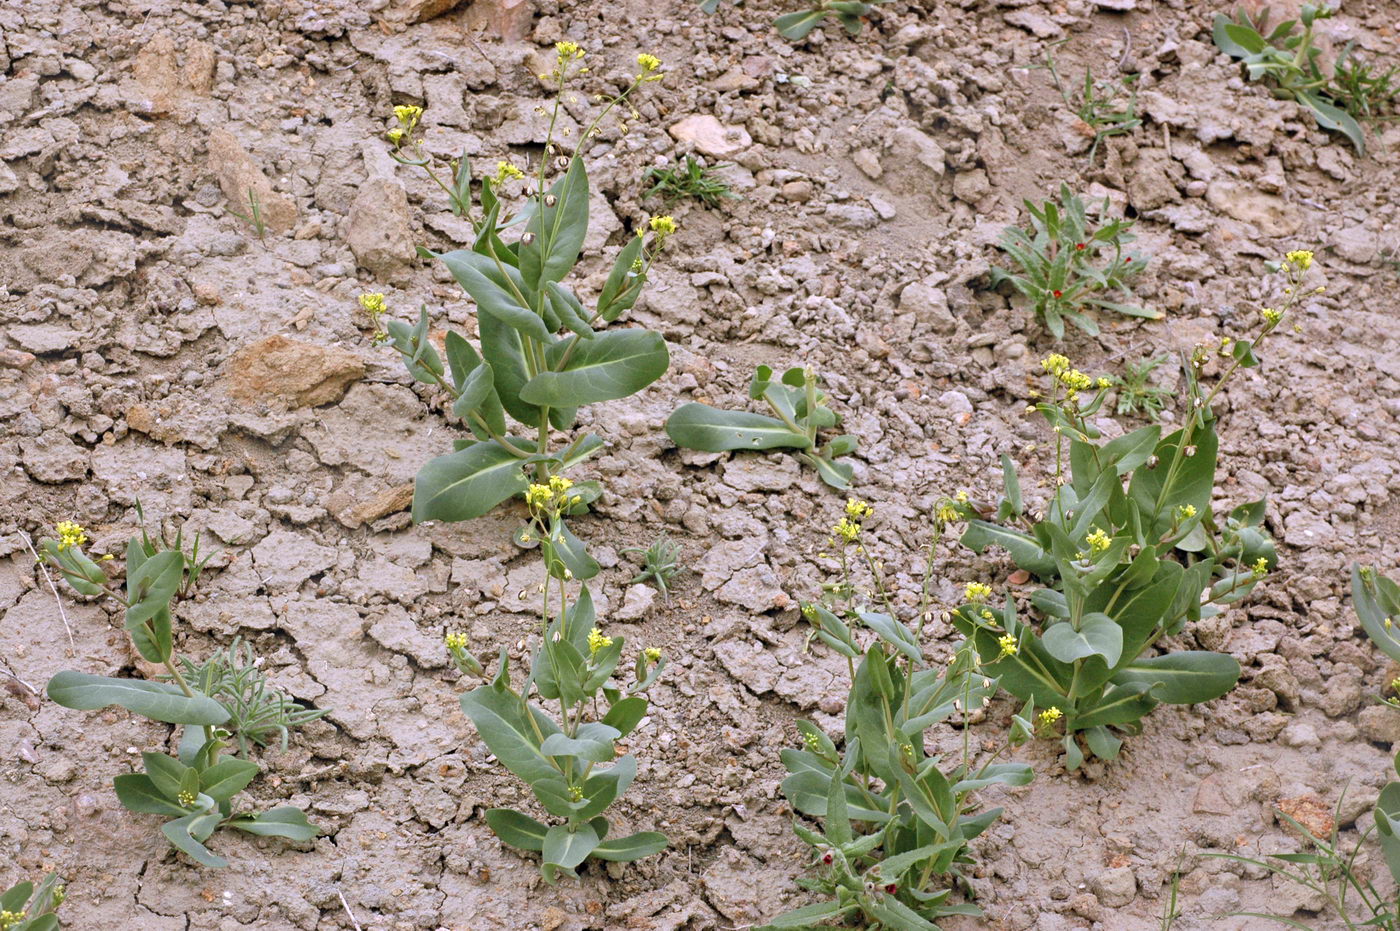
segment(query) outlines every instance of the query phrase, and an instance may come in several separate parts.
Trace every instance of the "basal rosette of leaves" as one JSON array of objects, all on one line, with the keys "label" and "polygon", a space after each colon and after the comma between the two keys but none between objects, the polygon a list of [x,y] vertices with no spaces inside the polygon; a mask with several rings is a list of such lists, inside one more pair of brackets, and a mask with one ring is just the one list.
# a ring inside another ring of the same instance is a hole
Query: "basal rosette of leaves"
[{"label": "basal rosette of leaves", "polygon": [[[208,695],[186,679],[180,669],[192,667],[175,650],[173,599],[190,593],[208,560],[199,556],[199,539],[186,554],[181,533],[170,543],[152,538],[146,531],[130,538],[126,551],[124,590],[114,590],[100,564],[83,551],[87,532],[69,521],[58,526],[58,537],[42,540],[38,549],[44,562],[55,567],[74,590],[85,596],[108,595],[124,607],[126,629],[138,654],[149,663],[163,666],[171,682],[101,676],[73,670],[60,671],[47,683],[46,694],[58,704],[77,710],[94,710],[116,705],[155,721],[183,726],[176,757],[157,752],[142,752],[143,772],[115,775],[114,788],[118,799],[127,810],[167,817],[160,830],[171,845],[205,867],[225,867],[229,862],[204,846],[216,830],[226,827],[257,835],[309,842],[321,833],[298,807],[279,806],[263,812],[234,811],[233,800],[262,772],[259,763],[222,756],[222,750],[235,735],[242,741],[245,706],[225,704],[231,700],[221,690]],[[318,716],[263,688],[263,695],[276,709],[258,724],[276,730],[297,726]]]},{"label": "basal rosette of leaves", "polygon": [[841,490],[849,487],[853,473],[852,464],[836,460],[855,451],[859,443],[854,436],[842,433],[821,443],[819,433],[839,426],[841,417],[828,407],[828,396],[819,387],[820,379],[812,369],[791,367],[776,380],[771,366],[759,365],[751,381],[749,395],[752,400],[762,400],[774,416],[742,411],[731,411],[696,402],[686,403],[672,413],[664,426],[669,437],[680,447],[710,452],[793,448],[798,459],[814,469],[825,483]]}]

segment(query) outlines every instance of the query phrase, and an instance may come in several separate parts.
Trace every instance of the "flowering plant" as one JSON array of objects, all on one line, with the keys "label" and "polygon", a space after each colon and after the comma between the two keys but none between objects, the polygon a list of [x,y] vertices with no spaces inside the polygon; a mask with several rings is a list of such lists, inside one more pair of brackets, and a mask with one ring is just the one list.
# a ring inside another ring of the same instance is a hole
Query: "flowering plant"
[{"label": "flowering plant", "polygon": [[[170,820],[160,830],[171,844],[205,867],[224,867],[228,862],[203,846],[216,829],[227,827],[258,835],[308,841],[320,834],[299,807],[281,805],[263,813],[234,812],[231,801],[262,772],[257,762],[221,756],[243,721],[226,703],[230,698],[221,690],[202,691],[213,679],[188,681],[180,670],[195,668],[175,653],[172,600],[191,591],[209,558],[200,558],[198,537],[187,555],[181,533],[171,542],[154,539],[144,530],[127,543],[124,590],[113,589],[102,566],[83,551],[88,535],[78,524],[66,521],[57,526],[58,537],[41,541],[39,552],[45,562],[55,566],[74,591],[86,596],[105,595],[123,606],[127,631],[138,654],[147,662],[164,666],[170,682],[100,676],[72,670],[59,671],[48,683],[46,692],[58,705],[85,711],[117,705],[152,720],[184,726],[176,757],[154,751],[142,753],[145,773],[123,773],[113,780],[118,800],[130,811],[167,816]],[[297,707],[277,694],[277,714],[265,726],[294,726],[310,718],[286,719],[287,710]]]},{"label": "flowering plant", "polygon": [[[637,777],[637,759],[616,746],[644,717],[649,703],[643,695],[665,666],[657,649],[639,651],[631,685],[612,684],[626,644],[601,632],[588,586],[570,584],[594,578],[601,569],[566,523],[568,517],[584,513],[602,492],[596,481],[576,482],[562,474],[601,450],[604,439],[588,433],[554,447],[553,432],[569,430],[581,405],[630,397],[664,375],[670,362],[662,335],[639,327],[604,328],[636,304],[652,260],[678,228],[670,216],[655,217],[621,250],[590,311],[564,281],[578,262],[589,224],[589,182],[580,152],[556,158],[555,133],[567,84],[587,71],[582,47],[567,40],[556,44],[555,69],[540,78],[553,82],[557,93],[544,154],[523,207],[508,219],[502,199],[505,187],[525,174],[502,161],[494,177],[481,177],[476,216],[466,158],[454,162],[451,185],[437,178],[417,136],[421,109],[395,113],[398,124],[389,137],[401,162],[422,167],[449,195],[454,212],[469,216],[477,237],[472,249],[421,254],[441,260],[476,304],[480,349],[453,330],[445,338],[446,366],[429,336],[426,308],[415,326],[387,320],[383,338],[397,350],[413,379],[445,389],[453,412],[475,436],[422,466],[414,480],[413,520],[472,520],[516,495],[523,498],[529,518],[513,535],[518,546],[539,551],[545,568],[541,591],[540,638],[520,688],[513,685],[504,646],[489,682],[462,695],[461,706],[496,759],[529,785],[552,826],[513,808],[493,808],[485,820],[503,842],[541,855],[541,874],[552,884],[590,859],[630,861],[664,850],[668,839],[656,831],[611,838],[604,812]],[[662,79],[659,59],[642,53],[632,83],[604,106],[582,137],[591,138],[603,118],[643,85]],[[446,646],[464,675],[486,675],[465,633],[451,632]],[[376,326],[385,309],[381,295],[361,297]],[[526,437],[509,433],[506,416],[527,428]],[[544,712],[544,702],[559,702],[559,723]],[[501,238],[514,225],[524,229],[513,244]],[[551,166],[564,172],[546,189]]]},{"label": "flowering plant", "polygon": [[[1006,281],[1030,301],[1037,318],[1058,339],[1063,337],[1065,320],[1091,335],[1098,334],[1098,324],[1083,312],[1087,305],[1132,316],[1159,319],[1163,314],[1154,310],[1107,300],[1108,293],[1128,289],[1127,281],[1145,269],[1147,262],[1142,254],[1124,251],[1124,246],[1134,240],[1131,220],[1108,219],[1108,201],[1106,197],[1101,211],[1105,219],[1096,229],[1088,223],[1084,202],[1062,183],[1059,202],[1047,200],[1038,206],[1027,199],[1024,203],[1033,225],[1030,234],[1016,226],[1006,226],[998,246],[1021,268],[1018,275],[994,266],[991,271],[993,285]],[[1106,255],[1106,263],[1096,261]]]},{"label": "flowering plant", "polygon": [[[969,520],[961,541],[979,553],[993,544],[1007,551],[1016,565],[1046,585],[1032,594],[1027,618],[1009,594],[1001,609],[987,603],[988,589],[971,590],[953,620],[972,639],[988,669],[1012,693],[1044,709],[1036,723],[1041,735],[1062,737],[1068,769],[1078,768],[1085,753],[1112,760],[1122,744],[1113,731],[1138,733],[1141,719],[1159,703],[1198,703],[1229,692],[1241,672],[1236,660],[1219,652],[1153,648],[1247,596],[1276,562],[1275,546],[1261,528],[1267,502],[1244,503],[1218,519],[1212,507],[1219,442],[1212,405],[1234,371],[1259,364],[1254,352],[1260,340],[1274,332],[1297,299],[1313,254],[1297,250],[1277,266],[1285,272],[1287,300],[1281,308],[1263,308],[1257,336],[1198,348],[1183,363],[1188,408],[1183,427],[1164,436],[1156,423],[1105,442],[1094,423],[1109,393],[1109,380],[1089,378],[1060,354],[1041,360],[1052,390],[1027,411],[1042,415],[1056,436],[1055,491],[1043,516],[1032,517],[1024,506],[1017,474],[1008,456],[1001,457],[1005,494],[995,512],[981,511],[965,498],[944,503],[948,514]],[[1226,368],[1209,391],[1201,382],[1216,357]]]},{"label": "flowering plant", "polygon": [[[797,812],[822,822],[820,830],[794,822],[795,833],[813,849],[817,876],[802,882],[803,887],[823,894],[824,900],[781,915],[766,928],[805,928],[828,920],[860,918],[870,927],[925,928],[942,915],[982,913],[972,904],[949,904],[953,889],[944,878],[967,885],[962,870],[971,861],[967,845],[999,817],[1000,809],[977,811],[976,790],[995,784],[1025,786],[1034,775],[1025,764],[996,762],[1003,750],[977,760],[969,737],[967,716],[986,705],[998,682],[984,673],[977,652],[965,643],[943,670],[929,663],[914,631],[900,621],[883,583],[882,569],[860,542],[864,524],[874,513],[869,504],[852,498],[831,536],[841,558],[841,580],[824,586],[823,601],[802,607],[815,636],[846,658],[851,677],[842,750],[814,723],[799,721],[803,748],[782,750],[781,757],[790,774],[781,787]],[[926,731],[961,716],[963,737],[961,757],[950,766],[926,747]],[[847,550],[853,548],[866,561],[880,611],[858,599]],[[1008,746],[1029,738],[1030,724],[1022,718],[1013,727]],[[927,573],[920,618],[931,617]]]},{"label": "flowering plant", "polygon": [[56,873],[48,873],[37,887],[31,882],[25,881],[16,884],[0,895],[0,931],[57,931],[61,926],[55,911],[64,903],[65,891]]}]

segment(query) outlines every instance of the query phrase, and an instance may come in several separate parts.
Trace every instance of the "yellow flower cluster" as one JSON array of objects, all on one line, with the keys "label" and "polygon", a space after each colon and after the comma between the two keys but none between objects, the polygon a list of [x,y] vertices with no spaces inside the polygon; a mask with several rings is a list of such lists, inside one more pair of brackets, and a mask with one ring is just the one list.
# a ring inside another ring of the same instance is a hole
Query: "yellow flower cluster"
[{"label": "yellow flower cluster", "polygon": [[935,514],[937,520],[945,524],[950,523],[960,519],[961,515],[951,500],[947,499],[942,499],[937,506]]},{"label": "yellow flower cluster", "polygon": [[451,650],[467,649],[468,644],[468,638],[466,634],[461,632],[450,632],[445,635],[444,641],[447,647]]},{"label": "yellow flower cluster", "polygon": [[1263,308],[1260,315],[1269,326],[1276,326],[1281,320],[1283,315],[1283,311],[1273,308]]},{"label": "yellow flower cluster", "polygon": [[834,537],[846,543],[853,543],[859,536],[862,528],[860,524],[844,517],[833,526],[832,533]]},{"label": "yellow flower cluster", "polygon": [[644,660],[649,664],[653,664],[659,662],[662,654],[659,648],[652,647],[644,649],[643,654]]},{"label": "yellow flower cluster", "polygon": [[1038,723],[1043,728],[1049,728],[1063,716],[1061,711],[1056,707],[1051,707],[1041,712],[1038,716]]},{"label": "yellow flower cluster", "polygon": [[991,596],[992,590],[990,586],[979,582],[970,582],[966,584],[964,594],[964,600],[974,604],[982,604]]},{"label": "yellow flower cluster", "polygon": [[599,628],[595,627],[590,630],[587,641],[589,646],[590,655],[594,655],[601,650],[611,646],[613,643],[613,639],[602,634]]},{"label": "yellow flower cluster", "polygon": [[1066,389],[1066,396],[1071,400],[1075,399],[1080,391],[1096,386],[1101,389],[1109,387],[1109,379],[1101,378],[1096,381],[1073,367],[1067,357],[1060,354],[1052,354],[1041,360],[1041,367]]},{"label": "yellow flower cluster", "polygon": [[62,521],[57,524],[55,529],[59,536],[57,548],[61,553],[73,547],[82,546],[88,539],[86,530],[74,521]]},{"label": "yellow flower cluster", "polygon": [[584,797],[584,793],[582,788],[576,785],[571,785],[568,789],[568,793],[571,801],[577,802],[582,801]]},{"label": "yellow flower cluster", "polygon": [[1184,521],[1189,520],[1195,517],[1197,513],[1196,509],[1193,505],[1187,504],[1176,507],[1176,514],[1178,521]]},{"label": "yellow flower cluster", "polygon": [[1111,537],[1104,531],[1100,528],[1094,527],[1092,531],[1086,536],[1086,541],[1094,554],[1099,554],[1107,550],[1111,544]]},{"label": "yellow flower cluster", "polygon": [[524,177],[524,172],[520,169],[509,162],[504,160],[500,160],[497,165],[497,169],[493,179],[494,185],[499,185],[508,180],[520,179]]},{"label": "yellow flower cluster", "polygon": [[655,247],[660,248],[664,245],[667,239],[677,231],[678,227],[673,217],[667,215],[650,218],[649,227],[655,234]]},{"label": "yellow flower cluster", "polygon": [[187,808],[193,806],[197,800],[196,793],[182,790],[177,795],[177,801],[180,806]]},{"label": "yellow flower cluster", "polygon": [[423,107],[408,105],[401,105],[393,107],[393,113],[404,133],[412,133],[423,113]]},{"label": "yellow flower cluster", "polygon": [[381,319],[387,308],[384,294],[366,292],[359,295],[359,303],[369,316],[374,329],[371,339],[373,343],[377,345],[387,341],[389,337],[382,324]]},{"label": "yellow flower cluster", "polygon": [[846,515],[854,520],[861,521],[873,516],[874,510],[872,505],[860,499],[854,498],[848,498],[845,508]]},{"label": "yellow flower cluster", "polygon": [[820,748],[820,741],[816,734],[808,732],[803,734],[803,740],[808,749],[815,752]]},{"label": "yellow flower cluster", "polygon": [[532,511],[540,515],[547,512],[557,514],[570,505],[575,504],[582,500],[580,496],[567,494],[574,484],[571,479],[556,475],[551,477],[547,483],[531,483],[526,492],[526,504]]},{"label": "yellow flower cluster", "polygon": [[659,58],[647,53],[640,53],[637,58],[637,62],[645,74],[658,70],[661,66],[661,62]]},{"label": "yellow flower cluster", "polygon": [[1251,569],[1252,574],[1257,577],[1262,577],[1266,575],[1268,571],[1268,562],[1266,557],[1261,556],[1252,564]]},{"label": "yellow flower cluster", "polygon": [[1314,252],[1306,250],[1296,250],[1286,253],[1285,262],[1291,265],[1302,271],[1308,270],[1314,257]]},{"label": "yellow flower cluster", "polygon": [[1018,651],[1018,646],[1017,639],[1014,635],[1006,634],[997,639],[998,644],[1000,648],[1000,658],[1016,655]]},{"label": "yellow flower cluster", "polygon": [[11,928],[16,926],[25,919],[26,912],[22,911],[0,910],[0,931],[7,931]]}]

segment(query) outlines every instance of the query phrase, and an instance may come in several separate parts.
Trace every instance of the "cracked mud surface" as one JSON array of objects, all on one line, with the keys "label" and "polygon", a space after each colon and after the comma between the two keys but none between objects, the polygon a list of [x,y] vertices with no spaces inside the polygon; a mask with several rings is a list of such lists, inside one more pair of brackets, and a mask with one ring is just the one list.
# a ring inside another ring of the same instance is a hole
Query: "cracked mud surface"
[{"label": "cracked mud surface", "polygon": [[[796,606],[826,578],[819,552],[842,499],[782,455],[727,457],[674,451],[659,424],[685,400],[742,405],[753,364],[816,366],[859,443],[855,490],[878,507],[870,532],[901,591],[914,592],[934,499],[957,489],[994,498],[1003,451],[1040,476],[1054,459],[1043,427],[1023,416],[1036,359],[1057,348],[1087,372],[1239,331],[1267,299],[1261,263],[1292,247],[1317,249],[1316,280],[1328,289],[1300,307],[1301,332],[1270,343],[1264,363],[1227,389],[1219,505],[1267,495],[1282,564],[1244,604],[1183,638],[1237,656],[1246,671],[1237,691],[1204,707],[1159,709],[1117,762],[1066,775],[1047,745],[1021,751],[1038,772],[1032,786],[987,794],[1007,814],[976,846],[983,920],[948,921],[947,928],[1152,928],[1182,851],[1182,929],[1258,927],[1223,912],[1295,908],[1311,928],[1335,926],[1301,890],[1199,853],[1292,849],[1272,806],[1308,795],[1341,806],[1344,839],[1365,828],[1400,730],[1373,702],[1394,675],[1354,623],[1344,573],[1354,558],[1393,574],[1400,531],[1399,128],[1386,130],[1366,159],[1239,74],[1209,43],[1210,3],[890,2],[853,39],[830,27],[795,46],[771,30],[771,3],[702,15],[689,3],[469,3],[418,25],[403,20],[423,3],[337,0],[0,2],[0,656],[30,684],[69,666],[103,674],[136,667],[116,615],[64,596],[76,649],[20,538],[72,517],[93,530],[96,552],[116,550],[135,525],[135,504],[206,533],[221,551],[182,622],[184,651],[197,657],[240,634],[255,643],[274,683],[333,712],[265,762],[254,800],[303,805],[329,833],[299,850],[274,841],[219,835],[229,869],[203,872],[172,852],[151,823],[118,807],[109,780],[170,732],[117,711],[83,713],[0,689],[0,886],[52,866],[70,881],[64,925],[80,929],[349,929],[343,897],[366,929],[701,929],[747,927],[799,902],[804,858],[778,785],[799,714],[830,723],[844,706],[845,664],[804,646]],[[632,739],[641,775],[615,811],[616,830],[663,829],[672,849],[626,868],[589,866],[580,883],[547,890],[534,863],[502,847],[480,818],[485,807],[526,803],[526,789],[492,763],[456,703],[463,684],[440,646],[445,630],[465,629],[486,655],[533,637],[535,562],[512,547],[513,505],[466,525],[412,527],[405,510],[415,468],[458,435],[439,398],[410,384],[392,353],[371,349],[355,295],[381,289],[401,314],[426,302],[437,326],[473,327],[471,306],[440,269],[411,259],[412,245],[453,246],[470,232],[429,181],[389,161],[379,134],[392,104],[424,104],[431,148],[523,163],[544,141],[538,64],[564,36],[585,44],[601,86],[626,73],[639,49],[660,55],[671,75],[642,98],[629,133],[610,126],[589,148],[593,225],[580,273],[596,289],[627,233],[661,205],[641,202],[641,172],[695,148],[744,196],[711,210],[678,204],[679,232],[633,315],[668,338],[672,372],[634,400],[595,406],[580,425],[610,439],[590,468],[608,492],[578,530],[605,568],[594,597],[611,628],[670,656],[649,720]],[[1152,265],[1138,292],[1167,322],[1105,321],[1103,335],[1055,344],[985,279],[999,229],[1062,180],[1132,213]],[[1055,41],[1060,73],[1140,71],[1145,126],[1103,146],[1097,166],[1040,62]],[[1394,60],[1399,23],[1393,3],[1348,0],[1327,37]],[[687,565],[671,605],[630,588],[632,556],[664,529],[684,546]],[[947,603],[973,578],[1005,586],[1010,564],[944,545],[934,592]],[[232,213],[254,188],[269,222],[261,241]],[[1012,708],[1002,699],[977,728],[993,735]],[[923,631],[935,653],[953,634],[936,620]]]}]

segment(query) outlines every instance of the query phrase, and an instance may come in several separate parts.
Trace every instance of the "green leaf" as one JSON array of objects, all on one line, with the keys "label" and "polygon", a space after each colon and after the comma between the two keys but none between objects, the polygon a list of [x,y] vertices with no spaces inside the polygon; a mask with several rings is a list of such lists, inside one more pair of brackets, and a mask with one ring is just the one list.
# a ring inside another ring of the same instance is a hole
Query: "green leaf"
[{"label": "green leaf", "polygon": [[541,543],[546,546],[551,557],[548,563],[548,570],[553,577],[561,579],[570,578],[577,580],[585,580],[593,578],[600,570],[600,566],[587,552],[583,543],[570,529],[561,518],[554,523],[550,539]]},{"label": "green leaf", "polygon": [[1352,586],[1353,608],[1368,635],[1382,653],[1400,663],[1400,587],[1393,581],[1370,568],[1354,563],[1352,569]]},{"label": "green leaf", "polygon": [[843,906],[833,901],[812,904],[784,913],[767,924],[755,929],[755,931],[769,931],[769,929],[810,929],[819,925],[824,927],[829,920],[848,915],[859,907],[855,904]]},{"label": "green leaf", "polygon": [[550,331],[541,317],[521,301],[526,289],[521,272],[503,263],[499,265],[489,256],[469,250],[458,250],[448,253],[431,253],[445,264],[459,283],[475,301],[481,314],[490,316],[523,334],[540,342],[549,343],[552,338]]},{"label": "green leaf", "polygon": [[640,257],[643,241],[642,236],[634,236],[617,256],[612,270],[597,299],[596,310],[598,317],[607,322],[611,322],[634,305],[645,281],[644,273],[634,271],[634,266]]},{"label": "green leaf", "polygon": [[114,776],[113,784],[118,799],[125,808],[135,812],[180,817],[188,814],[187,810],[164,796],[149,776],[143,773],[126,773]]},{"label": "green leaf", "polygon": [[535,428],[540,420],[540,408],[520,401],[519,392],[530,376],[525,360],[524,338],[521,333],[487,314],[478,318],[482,356],[491,364],[498,396],[505,410],[517,421]]},{"label": "green leaf", "polygon": [[810,10],[787,14],[775,18],[774,24],[781,35],[790,40],[799,41],[805,38],[820,23],[826,14],[824,9],[818,7]]},{"label": "green leaf", "polygon": [[1265,50],[1266,44],[1258,32],[1251,27],[1227,22],[1223,26],[1223,33],[1231,42],[1233,47],[1242,50],[1248,54],[1257,54]]},{"label": "green leaf", "polygon": [[431,459],[419,471],[415,480],[412,516],[415,523],[429,520],[460,521],[482,516],[503,501],[526,490],[528,483],[518,458],[493,440],[475,444],[471,447]]},{"label": "green leaf", "polygon": [[479,687],[461,697],[460,702],[464,711],[473,722],[486,745],[511,772],[530,783],[556,776],[560,773],[540,748],[536,735],[536,727],[546,738],[561,731],[548,716],[507,689],[487,685]]},{"label": "green leaf", "polygon": [[648,708],[648,701],[642,697],[634,695],[622,699],[613,704],[603,718],[601,723],[616,729],[620,737],[625,737],[634,730],[646,713]]},{"label": "green leaf", "polygon": [[[190,767],[173,758],[160,753],[144,752],[142,756],[144,767],[157,791],[169,799],[176,799],[182,791],[196,791],[198,787],[198,773]],[[191,787],[185,784],[186,774],[195,773],[194,783]]]},{"label": "green leaf", "polygon": [[1324,128],[1342,132],[1351,142],[1359,155],[1365,155],[1365,138],[1362,129],[1353,117],[1344,110],[1334,105],[1318,93],[1311,91],[1296,91],[1297,98],[1308,107],[1319,124]]},{"label": "green leaf", "polygon": [[692,402],[682,406],[672,413],[665,425],[666,434],[680,447],[712,452],[747,449],[760,450],[783,447],[802,449],[811,448],[812,442],[804,435],[795,433],[775,418],[748,412],[723,410]]},{"label": "green leaf", "polygon": [[995,545],[1007,550],[1015,564],[1041,578],[1050,578],[1056,576],[1056,562],[1031,535],[988,522],[974,519],[968,522],[968,526],[961,539],[962,544],[981,554],[989,545]]},{"label": "green leaf", "polygon": [[470,191],[471,177],[469,162],[465,149],[455,164],[451,197],[451,208],[455,216],[461,216],[465,213],[469,212],[471,204],[471,195]]},{"label": "green leaf", "polygon": [[560,371],[548,371],[538,374],[523,386],[519,395],[527,403],[557,407],[571,407],[628,397],[660,378],[669,367],[669,354],[663,338],[657,333],[642,329],[603,331],[590,340],[565,339],[555,343],[545,352],[550,369],[557,369],[568,353],[567,367]]},{"label": "green leaf", "polygon": [[544,740],[540,747],[541,754],[556,757],[572,757],[592,763],[609,763],[616,755],[613,742],[622,735],[619,730],[601,722],[589,722],[579,726],[576,737],[571,738],[562,733],[552,734]]},{"label": "green leaf", "polygon": [[832,487],[842,490],[849,488],[854,471],[853,465],[846,463],[838,463],[824,456],[801,453],[798,457],[814,468],[823,482]]},{"label": "green leaf", "polygon": [[1393,782],[1386,785],[1381,791],[1374,812],[1376,825],[1384,858],[1394,880],[1400,883],[1400,783]]},{"label": "green leaf", "polygon": [[1041,637],[1041,643],[1051,656],[1066,663],[1092,656],[1100,656],[1110,669],[1117,664],[1121,656],[1123,637],[1122,629],[1111,618],[1101,613],[1091,613],[1082,618],[1078,631],[1067,621],[1052,624]]},{"label": "green leaf", "polygon": [[635,833],[627,836],[606,841],[594,848],[590,856],[599,859],[618,862],[630,862],[660,852],[668,846],[668,840],[664,834],[649,831]]},{"label": "green leaf", "polygon": [[321,833],[319,828],[309,822],[304,811],[294,806],[278,806],[266,812],[251,816],[245,815],[226,822],[229,826],[245,832],[261,836],[277,836],[296,841],[307,841],[312,840]]},{"label": "green leaf", "polygon": [[1205,651],[1180,651],[1149,658],[1140,658],[1127,664],[1113,675],[1114,684],[1145,686],[1149,695],[1159,701],[1171,704],[1191,704],[1211,700],[1231,691],[1240,676],[1240,667],[1237,661],[1229,655]]},{"label": "green leaf", "polygon": [[97,676],[65,669],[49,681],[46,691],[49,697],[60,705],[79,710],[92,710],[116,704],[153,720],[178,724],[217,725],[226,722],[230,715],[226,708],[213,699],[197,694],[189,698],[174,684]]},{"label": "green leaf", "polygon": [[207,823],[208,815],[192,814],[162,825],[161,830],[171,844],[205,867],[222,868],[228,865],[227,860],[211,853],[200,841],[196,840],[194,834],[202,829]]},{"label": "green leaf", "polygon": [[551,307],[563,327],[577,334],[586,341],[594,338],[595,333],[577,296],[568,288],[557,282],[550,282],[544,287]]},{"label": "green leaf", "polygon": [[548,830],[547,826],[520,812],[505,808],[498,808],[485,811],[485,819],[495,834],[504,842],[519,849],[538,852],[542,850],[545,837]]},{"label": "green leaf", "polygon": [[199,774],[199,791],[219,802],[229,801],[259,774],[260,768],[257,764],[244,760],[230,758],[220,761]]},{"label": "green leaf", "polygon": [[144,561],[136,571],[135,575],[127,580],[128,607],[126,613],[126,623],[129,628],[147,621],[163,608],[167,608],[183,578],[184,556],[179,551],[169,550],[161,552]]},{"label": "green leaf", "polygon": [[519,250],[521,274],[532,289],[540,290],[548,283],[561,281],[575,265],[587,234],[589,213],[589,185],[583,160],[575,155],[571,160],[564,176],[555,182],[543,198],[532,199],[527,209],[529,213],[528,233],[533,234],[533,242],[522,241]]},{"label": "green leaf", "polygon": [[634,780],[637,773],[636,757],[631,754],[627,754],[617,760],[611,767],[601,770],[596,768],[583,785],[586,804],[576,813],[579,818],[591,818],[600,814],[627,789]]},{"label": "green leaf", "polygon": [[925,661],[924,655],[916,637],[907,627],[885,614],[861,611],[857,612],[860,619],[865,625],[876,632],[882,640],[894,647],[918,665],[923,665]]},{"label": "green leaf", "polygon": [[566,871],[571,875],[574,868],[581,864],[600,843],[596,830],[589,824],[578,825],[572,832],[566,824],[549,827],[542,845],[542,871],[547,882],[554,884],[558,871]]}]

